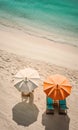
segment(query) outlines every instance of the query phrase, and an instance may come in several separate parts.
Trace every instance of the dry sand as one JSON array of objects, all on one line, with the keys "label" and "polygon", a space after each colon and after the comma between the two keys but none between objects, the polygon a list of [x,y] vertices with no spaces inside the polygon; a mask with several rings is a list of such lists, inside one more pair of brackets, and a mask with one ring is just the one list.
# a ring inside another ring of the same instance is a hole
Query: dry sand
[{"label": "dry sand", "polygon": [[[63,46],[59,44],[54,45],[52,42],[50,46],[50,41],[47,45],[47,41],[43,40],[42,42],[45,41],[45,45],[41,43],[41,39],[36,38],[22,34],[20,31],[20,35],[12,30],[6,30],[2,29],[0,32],[0,37],[1,35],[0,42],[0,93],[0,130],[78,130],[78,106],[77,102],[78,96],[78,63],[77,59],[78,55],[78,50],[77,48],[65,45]],[[42,84],[44,80],[47,76],[53,74],[55,74],[58,73],[65,75],[69,80],[72,86],[72,90],[71,94],[67,99],[67,105],[69,109],[67,111],[67,116],[58,114],[58,110],[55,110],[55,114],[53,115],[47,115],[45,114],[46,106],[46,95],[44,94]],[[18,70],[22,69],[25,67],[30,67],[35,68],[39,73],[41,78],[40,87],[36,88],[30,100],[30,102],[22,102],[21,100],[21,96],[20,92],[18,92],[14,86],[14,76]],[[17,54],[12,54],[15,53]]]}]

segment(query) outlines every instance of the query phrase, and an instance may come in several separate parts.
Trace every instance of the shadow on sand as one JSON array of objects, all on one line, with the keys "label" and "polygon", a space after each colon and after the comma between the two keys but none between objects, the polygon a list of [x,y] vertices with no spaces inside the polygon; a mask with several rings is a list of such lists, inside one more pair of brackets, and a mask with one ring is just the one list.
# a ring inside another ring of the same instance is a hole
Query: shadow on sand
[{"label": "shadow on sand", "polygon": [[27,126],[28,126],[37,120],[38,115],[39,111],[35,104],[33,104],[33,98],[34,98],[32,94],[29,98],[29,102],[28,103],[26,98],[26,100],[15,105],[12,110],[13,118],[13,119],[18,125]]},{"label": "shadow on sand", "polygon": [[49,115],[44,112],[42,116],[42,123],[45,127],[45,130],[69,130],[69,124],[70,120],[68,116],[69,115],[60,115],[57,113],[56,113],[53,115],[49,114],[51,115]]}]

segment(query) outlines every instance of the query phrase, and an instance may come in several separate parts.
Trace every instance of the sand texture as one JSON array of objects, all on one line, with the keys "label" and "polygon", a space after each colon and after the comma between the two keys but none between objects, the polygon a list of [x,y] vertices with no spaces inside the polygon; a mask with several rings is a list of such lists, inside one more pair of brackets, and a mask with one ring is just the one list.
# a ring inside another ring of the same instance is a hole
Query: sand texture
[{"label": "sand texture", "polygon": [[[78,105],[77,101],[78,97],[78,70],[72,69],[65,67],[58,66],[54,64],[50,64],[43,61],[38,60],[24,57],[25,56],[20,56],[6,51],[0,50],[0,130],[78,130]],[[52,74],[56,74],[57,73],[62,74],[66,76],[69,80],[72,86],[72,91],[70,96],[68,97],[67,98],[67,105],[69,109],[67,109],[67,115],[59,115],[58,113],[58,109],[56,110],[55,111],[54,115],[46,115],[45,110],[46,112],[46,96],[44,92],[43,91],[43,87],[42,85],[44,80],[47,76]],[[14,86],[14,76],[18,71],[19,70],[24,68],[25,67],[30,67],[34,68],[39,72],[41,79],[40,84],[39,82],[39,87],[36,88],[33,95],[31,95],[30,99],[26,99],[28,100],[24,102],[22,102],[20,93]]]}]

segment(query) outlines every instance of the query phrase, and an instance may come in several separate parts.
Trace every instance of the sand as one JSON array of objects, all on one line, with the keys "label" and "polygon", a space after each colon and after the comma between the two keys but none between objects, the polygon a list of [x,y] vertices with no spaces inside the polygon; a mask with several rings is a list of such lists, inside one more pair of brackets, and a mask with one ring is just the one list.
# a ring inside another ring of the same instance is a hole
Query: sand
[{"label": "sand", "polygon": [[0,40],[0,48],[9,52],[12,52],[19,55],[26,56],[26,57],[42,61],[44,61],[48,63],[55,64],[61,66],[67,67],[73,69],[78,69],[78,59],[77,61],[78,55],[78,49],[77,47],[73,47],[65,44],[56,43],[55,41],[55,43],[46,39],[40,38],[42,37],[33,36],[24,32],[20,30],[15,30],[17,29],[2,27],[1,25],[0,35],[1,39]]},{"label": "sand", "polygon": [[[46,39],[37,38],[33,36],[28,35],[20,31],[9,29],[2,28],[0,31],[0,37],[1,35],[0,42],[0,130],[78,130],[78,106],[77,102],[78,96],[78,63],[77,59],[78,55],[78,50],[76,47],[72,47],[67,45],[63,45],[59,43],[58,44],[54,44],[50,41],[44,40]],[[46,96],[44,92],[43,91],[43,81],[48,75],[55,74],[57,73],[62,74],[66,76],[69,80],[72,86],[72,90],[71,94],[67,98],[67,105],[69,109],[67,109],[67,115],[60,115],[58,114],[58,110],[55,111],[54,115],[46,115],[45,110],[46,112]],[[39,82],[39,87],[35,88],[34,95],[32,95],[30,102],[22,102],[20,93],[14,86],[14,76],[19,70],[24,68],[25,67],[30,67],[34,68],[39,72],[41,79],[40,84]]]}]

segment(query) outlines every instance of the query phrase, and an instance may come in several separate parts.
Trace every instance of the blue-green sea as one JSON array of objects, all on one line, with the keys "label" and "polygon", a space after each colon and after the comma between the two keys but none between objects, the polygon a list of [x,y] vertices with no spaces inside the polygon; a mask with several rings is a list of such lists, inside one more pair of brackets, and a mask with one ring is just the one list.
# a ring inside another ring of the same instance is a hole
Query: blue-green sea
[{"label": "blue-green sea", "polygon": [[[63,43],[70,44],[76,46],[78,46],[78,9],[78,0],[0,0],[0,24],[3,26],[15,28],[19,29],[24,32],[29,34],[33,35],[50,40],[51,41]],[[45,31],[47,33],[44,33]],[[37,33],[36,31],[37,29]],[[42,31],[43,33],[41,33]]]}]

